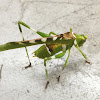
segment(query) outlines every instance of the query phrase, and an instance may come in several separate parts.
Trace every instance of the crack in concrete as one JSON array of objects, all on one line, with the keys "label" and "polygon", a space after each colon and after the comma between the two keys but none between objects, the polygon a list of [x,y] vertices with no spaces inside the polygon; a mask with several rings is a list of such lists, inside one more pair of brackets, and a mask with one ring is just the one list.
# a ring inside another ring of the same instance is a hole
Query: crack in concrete
[{"label": "crack in concrete", "polygon": [[14,0],[10,0],[7,7],[5,11],[7,12],[9,9],[13,1]]},{"label": "crack in concrete", "polygon": [[56,19],[55,19],[51,22],[45,25],[40,29],[38,30],[41,30],[45,28],[47,26],[54,23],[58,20],[63,18],[67,16],[69,16],[73,13],[76,13],[90,6],[88,6],[88,5],[80,9],[69,14],[64,15]]},{"label": "crack in concrete", "polygon": [[35,2],[48,3],[53,3],[58,4],[56,3],[61,4],[72,4],[76,5],[74,4],[79,5],[91,5],[100,4],[98,3],[94,3],[92,4],[93,3],[89,4],[85,3],[87,4],[75,3],[66,2],[62,2],[50,1],[24,1],[27,2],[31,2],[29,3]]},{"label": "crack in concrete", "polygon": [[[27,5],[25,4],[30,3],[38,2],[47,3],[56,3],[65,4],[63,3],[68,4],[74,4],[75,6],[75,3],[64,2],[60,2],[46,1],[26,1],[22,3],[21,6],[21,16],[19,20],[22,20],[24,16],[25,11],[27,7]],[[48,23],[45,25],[40,29],[39,30],[43,29],[47,26],[54,23],[58,20],[63,18],[67,16],[70,16],[70,14],[66,15],[68,14],[64,15],[58,18],[53,20],[52,22]],[[76,13],[90,6],[94,5],[96,4],[76,4],[79,5],[86,5],[86,6],[76,11],[75,11],[71,13]]]},{"label": "crack in concrete", "polygon": [[19,20],[23,19],[25,11],[27,7],[26,2],[23,2],[21,5],[21,16]]}]

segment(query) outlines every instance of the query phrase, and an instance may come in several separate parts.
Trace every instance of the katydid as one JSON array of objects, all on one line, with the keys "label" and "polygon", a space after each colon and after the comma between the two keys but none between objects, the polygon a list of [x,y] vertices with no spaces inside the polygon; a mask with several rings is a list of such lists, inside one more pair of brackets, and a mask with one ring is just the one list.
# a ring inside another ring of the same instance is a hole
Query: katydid
[{"label": "katydid", "polygon": [[[87,58],[85,54],[81,51],[80,47],[83,45],[87,38],[87,36],[83,35],[84,34],[78,35],[73,32],[72,33],[72,29],[70,29],[70,32],[67,32],[63,34],[60,34],[58,35],[53,32],[51,32],[48,34],[38,31],[32,28],[23,22],[21,21],[19,21],[18,24],[19,29],[21,34],[22,34],[23,41],[10,42],[2,45],[0,45],[0,51],[4,51],[6,50],[18,48],[25,47],[25,48],[29,62],[29,66],[26,66],[25,69],[29,67],[31,67],[31,63],[28,53],[26,46],[36,45],[39,44],[44,44],[41,47],[34,52],[33,52],[35,56],[36,57],[44,59],[44,63],[47,80],[47,83],[45,87],[46,89],[49,83],[48,74],[48,72],[46,66],[46,61],[52,59],[60,58],[64,56],[67,50],[68,50],[68,55],[64,65],[62,68],[62,72],[65,68],[70,55],[70,51],[73,45],[76,47],[85,59],[87,63],[91,63],[87,61]],[[21,25],[25,26],[27,28],[32,30],[41,36],[42,38],[35,39],[29,40],[24,40],[24,39],[22,31]],[[59,82],[60,76],[59,74],[58,78],[58,82]],[[52,33],[55,36],[51,36]]]}]

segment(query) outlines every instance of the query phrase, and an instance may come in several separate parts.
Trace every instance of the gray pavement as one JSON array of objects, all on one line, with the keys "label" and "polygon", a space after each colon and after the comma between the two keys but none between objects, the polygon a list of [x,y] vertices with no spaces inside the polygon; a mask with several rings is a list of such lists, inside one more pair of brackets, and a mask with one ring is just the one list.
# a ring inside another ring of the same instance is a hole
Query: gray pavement
[{"label": "gray pavement", "polygon": [[[82,0],[84,1],[78,0],[4,0],[0,0],[0,45],[9,42],[22,40],[17,24],[19,20],[23,21],[35,29],[48,33],[52,31],[59,34],[69,31],[71,27],[75,33],[88,35],[88,38],[86,42],[83,47],[81,47],[82,51],[87,55],[88,59],[92,64],[90,65],[85,63],[84,59],[76,48],[74,46],[71,50],[71,54],[67,66],[61,75],[59,84],[56,79],[60,72],[65,60],[68,53],[61,59],[54,59],[47,62],[47,67],[49,75],[50,83],[46,91],[44,88],[46,83],[46,79],[45,72],[42,59],[36,58],[33,57],[32,53],[42,45],[32,46],[28,48],[29,55],[32,63],[32,67],[27,69],[22,69],[28,64],[28,60],[24,48],[22,48],[0,52],[0,67],[2,67],[1,74],[0,73],[1,78],[0,83],[0,100],[100,100],[100,0]],[[40,38],[40,36],[30,30],[23,27],[23,32],[26,40],[31,39]]]}]

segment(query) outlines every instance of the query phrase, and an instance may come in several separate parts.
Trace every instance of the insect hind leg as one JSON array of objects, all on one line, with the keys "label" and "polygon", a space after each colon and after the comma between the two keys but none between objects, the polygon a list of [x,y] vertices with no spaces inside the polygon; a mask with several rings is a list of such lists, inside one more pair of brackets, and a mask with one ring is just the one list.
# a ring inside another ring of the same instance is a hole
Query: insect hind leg
[{"label": "insect hind leg", "polygon": [[19,25],[22,25],[31,30],[35,32],[41,36],[44,37],[49,37],[50,35],[36,30],[32,28],[25,23],[21,21],[20,22],[19,20],[18,25],[20,32],[22,32],[21,26]]},{"label": "insect hind leg", "polygon": [[[23,22],[21,21],[19,21],[18,24],[19,29],[22,36],[23,42],[25,40],[23,34],[21,26],[22,25],[31,30],[32,30],[38,34],[43,37],[49,37],[50,35],[36,30],[32,28]],[[31,64],[28,52],[27,48],[25,46],[26,53],[29,61],[29,65],[24,68],[26,69],[28,68],[31,67]]]},{"label": "insect hind leg", "polygon": [[[22,25],[30,29],[30,27],[23,22],[19,21],[18,24],[19,29],[22,36],[23,42],[25,40],[23,34],[21,26]],[[27,48],[25,46],[25,50],[29,61],[29,65],[24,68],[26,69],[28,68],[31,67],[31,64],[28,52]]]}]

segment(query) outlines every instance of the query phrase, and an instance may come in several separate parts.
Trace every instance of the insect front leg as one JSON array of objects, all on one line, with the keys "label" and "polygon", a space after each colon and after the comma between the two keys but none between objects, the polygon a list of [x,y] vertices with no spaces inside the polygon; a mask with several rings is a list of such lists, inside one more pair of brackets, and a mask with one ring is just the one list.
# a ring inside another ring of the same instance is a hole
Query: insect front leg
[{"label": "insect front leg", "polygon": [[85,62],[89,64],[91,64],[91,62],[87,61],[87,57],[86,56],[82,51],[77,44],[74,44],[74,46],[78,49],[85,59],[86,61]]}]

